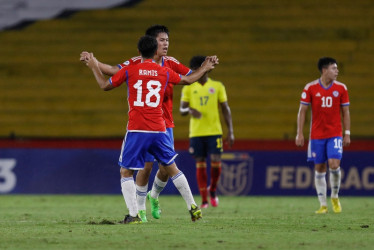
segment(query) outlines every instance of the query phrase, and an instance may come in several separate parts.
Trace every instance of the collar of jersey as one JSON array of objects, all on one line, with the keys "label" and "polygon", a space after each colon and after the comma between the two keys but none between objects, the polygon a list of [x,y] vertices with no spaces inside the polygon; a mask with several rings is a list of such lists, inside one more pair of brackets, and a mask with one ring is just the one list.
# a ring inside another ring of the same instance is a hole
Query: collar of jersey
[{"label": "collar of jersey", "polygon": [[143,63],[153,63],[151,62],[155,63],[156,62],[152,59],[147,59],[143,60]]},{"label": "collar of jersey", "polygon": [[334,83],[334,81],[332,81],[332,83],[327,87],[325,87],[322,83],[321,78],[319,78],[319,83],[322,88],[326,90],[330,89],[332,87]]}]

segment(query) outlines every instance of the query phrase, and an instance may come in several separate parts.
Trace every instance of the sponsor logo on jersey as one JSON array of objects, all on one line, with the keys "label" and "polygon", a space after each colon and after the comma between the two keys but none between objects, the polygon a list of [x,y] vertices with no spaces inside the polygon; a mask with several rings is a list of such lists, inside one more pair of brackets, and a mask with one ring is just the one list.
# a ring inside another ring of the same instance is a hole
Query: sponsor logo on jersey
[{"label": "sponsor logo on jersey", "polygon": [[320,97],[322,95],[318,92],[316,95],[316,97]]}]

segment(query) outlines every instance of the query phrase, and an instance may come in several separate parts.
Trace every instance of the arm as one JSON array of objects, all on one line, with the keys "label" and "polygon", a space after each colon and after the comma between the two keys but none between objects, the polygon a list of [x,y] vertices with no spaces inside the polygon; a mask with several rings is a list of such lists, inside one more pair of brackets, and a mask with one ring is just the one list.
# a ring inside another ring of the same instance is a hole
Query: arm
[{"label": "arm", "polygon": [[197,110],[193,108],[191,108],[189,107],[189,103],[187,102],[181,101],[180,106],[180,113],[183,117],[184,116],[188,114],[190,114],[195,118],[200,119],[202,114]]},{"label": "arm", "polygon": [[101,89],[106,90],[110,90],[114,88],[110,83],[108,79],[107,81],[104,76],[100,70],[98,64],[98,62],[91,52],[88,57],[85,58],[86,65],[91,69],[94,75],[97,82]]},{"label": "arm", "polygon": [[300,104],[300,106],[297,118],[297,133],[295,141],[296,146],[302,147],[304,144],[303,128],[304,128],[306,114],[308,107],[308,105]]},{"label": "arm", "polygon": [[231,111],[229,106],[227,102],[224,102],[219,105],[221,105],[222,113],[223,113],[225,122],[228,129],[227,141],[229,145],[229,147],[230,149],[234,142],[234,136],[232,120]]},{"label": "arm", "polygon": [[[342,108],[343,122],[343,126],[345,131],[350,131],[350,115],[349,106],[343,106]],[[344,133],[343,142],[343,146],[349,146],[351,141],[350,138],[350,132],[348,133]]]},{"label": "arm", "polygon": [[193,83],[200,79],[205,73],[211,71],[218,62],[218,58],[215,56],[208,56],[200,67],[195,71],[189,75],[187,76],[181,76],[181,81],[177,84],[182,85],[188,85]]},{"label": "arm", "polygon": [[[106,75],[108,76],[112,76],[117,73],[120,69],[117,65],[113,66],[99,62],[100,61],[96,61],[98,62],[98,66],[101,72]],[[86,58],[88,58],[90,54],[89,52],[83,51],[80,55],[80,60],[85,62]]]}]

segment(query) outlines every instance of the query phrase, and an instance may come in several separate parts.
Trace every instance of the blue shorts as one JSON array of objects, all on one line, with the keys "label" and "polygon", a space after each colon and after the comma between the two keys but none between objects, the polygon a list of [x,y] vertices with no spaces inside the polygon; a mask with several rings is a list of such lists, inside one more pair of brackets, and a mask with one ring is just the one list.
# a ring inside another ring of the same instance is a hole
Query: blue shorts
[{"label": "blue shorts", "polygon": [[213,154],[219,154],[219,155],[223,152],[222,141],[222,136],[220,135],[214,135],[216,136],[211,136],[191,137],[190,140],[190,145],[189,152],[195,157],[202,157],[206,158],[208,155]]},{"label": "blue shorts", "polygon": [[118,164],[122,167],[128,169],[136,170],[140,170],[144,168],[145,158],[148,153],[152,154],[158,162],[165,166],[172,164],[177,155],[173,148],[173,144],[170,143],[170,137],[165,133],[156,133],[134,132],[127,132],[123,142]]},{"label": "blue shorts", "polygon": [[308,161],[312,161],[316,164],[325,163],[329,159],[337,159],[341,160],[343,151],[342,142],[342,137],[331,137],[333,138],[323,139],[313,139],[309,141],[308,150]]},{"label": "blue shorts", "polygon": [[[174,143],[173,132],[173,128],[166,128],[166,133],[169,137],[170,142],[172,145],[174,150]],[[155,157],[152,154],[148,153],[147,153],[145,157],[145,162],[153,162],[155,161]]]}]

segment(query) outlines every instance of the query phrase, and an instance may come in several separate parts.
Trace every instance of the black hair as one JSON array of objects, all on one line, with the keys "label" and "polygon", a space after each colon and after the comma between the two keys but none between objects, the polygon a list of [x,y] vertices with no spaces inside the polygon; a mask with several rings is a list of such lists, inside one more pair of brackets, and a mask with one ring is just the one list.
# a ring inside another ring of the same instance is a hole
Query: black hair
[{"label": "black hair", "polygon": [[322,73],[322,69],[327,67],[332,64],[337,64],[337,62],[334,58],[328,57],[323,57],[319,59],[318,64],[318,68],[321,73]]},{"label": "black hair", "polygon": [[137,47],[143,58],[153,58],[157,50],[158,45],[157,41],[154,37],[146,35],[144,36],[143,36],[139,39]]},{"label": "black hair", "polygon": [[166,33],[169,37],[169,31],[167,27],[163,25],[160,25],[156,24],[151,26],[146,30],[145,35],[148,35],[156,38],[157,37],[159,33]]},{"label": "black hair", "polygon": [[195,56],[191,58],[190,63],[190,68],[193,70],[195,70],[199,68],[205,60],[206,56],[197,55],[199,56]]}]

